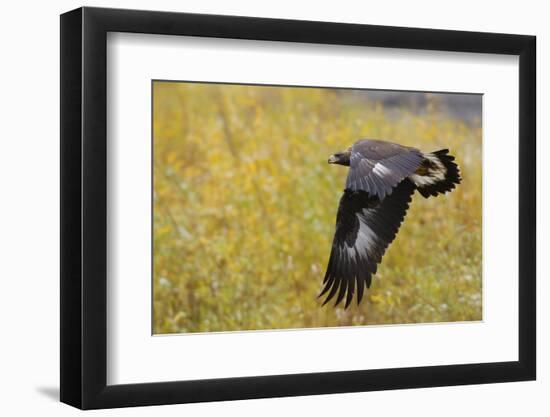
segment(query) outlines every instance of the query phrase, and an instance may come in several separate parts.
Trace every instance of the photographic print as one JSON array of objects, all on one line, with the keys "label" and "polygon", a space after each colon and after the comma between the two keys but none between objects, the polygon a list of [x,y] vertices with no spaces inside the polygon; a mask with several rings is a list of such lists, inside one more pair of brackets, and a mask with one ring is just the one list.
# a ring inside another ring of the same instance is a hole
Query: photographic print
[{"label": "photographic print", "polygon": [[153,334],[167,334],[310,328],[348,326],[480,321],[482,315],[482,95],[452,93],[233,84],[154,80],[152,84],[153,206]]}]

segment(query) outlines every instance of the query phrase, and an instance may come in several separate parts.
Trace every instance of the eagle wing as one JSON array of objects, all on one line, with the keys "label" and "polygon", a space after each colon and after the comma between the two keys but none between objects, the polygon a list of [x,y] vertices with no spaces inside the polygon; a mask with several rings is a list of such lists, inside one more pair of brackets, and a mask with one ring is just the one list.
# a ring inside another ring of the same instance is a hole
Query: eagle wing
[{"label": "eagle wing", "polygon": [[357,142],[351,147],[350,166],[345,188],[352,191],[366,191],[369,195],[378,196],[380,200],[391,194],[393,189],[404,179],[415,172],[424,160],[424,155],[417,149],[379,140],[362,140]]},{"label": "eagle wing", "polygon": [[323,305],[337,295],[335,306],[346,296],[345,309],[349,306],[356,290],[358,305],[362,298],[365,284],[369,289],[371,283],[372,275],[376,273],[377,266],[389,244],[393,241],[404,218],[416,186],[408,179],[404,179],[394,190],[392,194],[382,200],[363,191],[357,191],[345,190],[339,204],[336,221],[336,228],[327,269],[323,283],[324,287],[319,297],[329,292]]}]

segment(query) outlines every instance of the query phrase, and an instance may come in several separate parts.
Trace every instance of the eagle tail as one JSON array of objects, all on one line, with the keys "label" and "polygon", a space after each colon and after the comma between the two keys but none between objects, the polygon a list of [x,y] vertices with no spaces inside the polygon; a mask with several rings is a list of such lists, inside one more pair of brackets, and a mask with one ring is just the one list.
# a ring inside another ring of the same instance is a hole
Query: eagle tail
[{"label": "eagle tail", "polygon": [[448,154],[448,148],[430,153],[424,154],[424,160],[416,172],[409,177],[416,186],[421,195],[426,198],[451,191],[455,186],[461,182],[459,167],[454,161],[454,156]]}]

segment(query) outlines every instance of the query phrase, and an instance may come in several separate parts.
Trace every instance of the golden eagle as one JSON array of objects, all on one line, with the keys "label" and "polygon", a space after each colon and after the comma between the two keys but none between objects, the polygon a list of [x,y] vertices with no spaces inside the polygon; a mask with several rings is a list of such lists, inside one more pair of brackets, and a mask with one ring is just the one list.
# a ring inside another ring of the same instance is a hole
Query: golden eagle
[{"label": "golden eagle", "polygon": [[393,241],[404,218],[413,194],[417,190],[425,198],[452,190],[461,180],[458,166],[453,162],[455,158],[445,149],[430,153],[424,153],[415,148],[379,140],[364,139],[357,142],[345,151],[334,154],[329,158],[328,163],[350,166],[343,195],[340,200],[336,218],[336,228],[329,260],[323,283],[324,287],[319,297],[328,292],[323,305],[337,295],[335,306],[345,298],[345,309],[349,306],[357,291],[357,304],[361,302],[365,287],[370,288],[372,275],[376,273],[377,266],[389,244]]}]

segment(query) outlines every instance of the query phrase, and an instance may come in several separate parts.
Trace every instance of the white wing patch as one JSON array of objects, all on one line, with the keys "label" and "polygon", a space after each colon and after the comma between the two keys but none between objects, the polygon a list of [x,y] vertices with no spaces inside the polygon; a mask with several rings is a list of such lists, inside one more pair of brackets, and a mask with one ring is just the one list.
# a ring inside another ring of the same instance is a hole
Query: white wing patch
[{"label": "white wing patch", "polygon": [[379,177],[382,178],[387,175],[391,174],[391,171],[385,166],[381,163],[379,162],[374,165],[373,172],[375,174]]},{"label": "white wing patch", "polygon": [[349,256],[355,260],[357,254],[360,258],[367,259],[372,250],[376,246],[377,240],[377,236],[369,226],[367,225],[365,216],[369,215],[365,209],[362,214],[358,214],[357,217],[360,223],[360,228],[359,228],[354,246],[350,247],[347,247],[347,252]]}]

